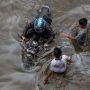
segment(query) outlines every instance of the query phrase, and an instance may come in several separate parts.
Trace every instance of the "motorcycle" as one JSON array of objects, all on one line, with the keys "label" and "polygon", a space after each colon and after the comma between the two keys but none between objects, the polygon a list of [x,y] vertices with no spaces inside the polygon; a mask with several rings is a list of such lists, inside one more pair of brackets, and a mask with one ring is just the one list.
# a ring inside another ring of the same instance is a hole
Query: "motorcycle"
[{"label": "motorcycle", "polygon": [[42,56],[45,52],[49,50],[50,49],[45,48],[42,40],[40,38],[39,42],[34,41],[33,39],[29,40],[26,41],[22,39],[21,44],[21,48],[22,46],[21,51],[21,57],[23,64],[23,65],[26,70],[30,70],[35,68],[37,65],[39,61],[40,63],[40,57],[42,57]]},{"label": "motorcycle", "polygon": [[[39,59],[40,61],[39,57],[41,57],[43,53],[44,53],[50,49],[48,49],[44,48],[44,44],[42,44],[43,40],[41,39],[40,38],[39,42],[34,41],[33,38],[31,39],[27,41],[26,42],[23,38],[22,40],[21,44],[22,42],[21,46],[22,48],[21,52],[23,52],[21,54],[23,65],[25,69],[31,69],[35,67],[38,61]],[[47,21],[50,25],[52,21],[51,18],[51,14],[49,6],[45,5],[43,6],[42,6],[40,10],[38,12],[38,16],[40,17],[44,17],[46,21]]]}]

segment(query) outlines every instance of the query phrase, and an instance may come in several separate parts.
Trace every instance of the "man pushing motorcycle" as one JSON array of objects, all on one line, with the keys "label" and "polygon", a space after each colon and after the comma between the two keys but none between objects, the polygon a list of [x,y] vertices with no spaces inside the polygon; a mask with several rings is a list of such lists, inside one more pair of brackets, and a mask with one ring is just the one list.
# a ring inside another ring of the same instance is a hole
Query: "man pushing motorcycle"
[{"label": "man pushing motorcycle", "polygon": [[38,11],[38,15],[35,17],[33,21],[28,24],[25,28],[24,33],[23,31],[22,38],[25,39],[29,39],[33,37],[33,40],[37,42],[41,39],[40,38],[48,40],[44,43],[44,46],[48,46],[49,43],[51,43],[55,36],[55,35],[50,25],[51,25],[51,21],[52,22],[50,9],[46,4],[45,6],[41,6],[43,7]]}]

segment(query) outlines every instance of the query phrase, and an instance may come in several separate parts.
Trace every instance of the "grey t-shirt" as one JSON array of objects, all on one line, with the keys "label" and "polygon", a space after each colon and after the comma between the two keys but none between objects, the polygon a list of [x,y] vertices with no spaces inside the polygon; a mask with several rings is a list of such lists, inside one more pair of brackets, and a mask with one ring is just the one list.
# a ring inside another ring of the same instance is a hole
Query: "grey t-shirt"
[{"label": "grey t-shirt", "polygon": [[83,29],[78,26],[75,26],[71,31],[71,35],[76,38],[76,39],[79,43],[82,47],[83,46],[86,38],[86,32],[87,34],[88,25],[87,28]]},{"label": "grey t-shirt", "polygon": [[77,41],[78,41],[81,46],[83,46],[86,38],[86,34],[87,28],[85,29],[79,30],[79,31],[76,37],[75,37]]}]

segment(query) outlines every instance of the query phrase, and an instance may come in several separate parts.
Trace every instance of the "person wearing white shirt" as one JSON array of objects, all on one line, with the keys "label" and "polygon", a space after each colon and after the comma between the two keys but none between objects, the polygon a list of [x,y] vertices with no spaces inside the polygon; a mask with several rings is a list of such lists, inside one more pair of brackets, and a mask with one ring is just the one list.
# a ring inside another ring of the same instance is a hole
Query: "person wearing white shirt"
[{"label": "person wearing white shirt", "polygon": [[55,49],[54,47],[54,52],[53,50],[54,56],[55,58],[51,61],[50,66],[50,68],[44,79],[44,82],[42,83],[46,84],[47,83],[50,76],[54,73],[61,73],[61,74],[65,72],[66,72],[67,66],[67,62],[71,62],[71,56],[63,55],[62,56],[62,52],[61,49],[56,47]]}]

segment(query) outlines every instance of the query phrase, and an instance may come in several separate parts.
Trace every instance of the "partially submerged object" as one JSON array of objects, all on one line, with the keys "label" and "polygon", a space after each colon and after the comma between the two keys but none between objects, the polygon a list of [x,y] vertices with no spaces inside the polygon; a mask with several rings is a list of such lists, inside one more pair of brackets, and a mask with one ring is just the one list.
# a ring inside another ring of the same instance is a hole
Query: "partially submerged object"
[{"label": "partially submerged object", "polygon": [[76,39],[72,39],[71,42],[73,44],[75,51],[77,54],[83,51],[82,47],[80,45],[77,41]]}]

